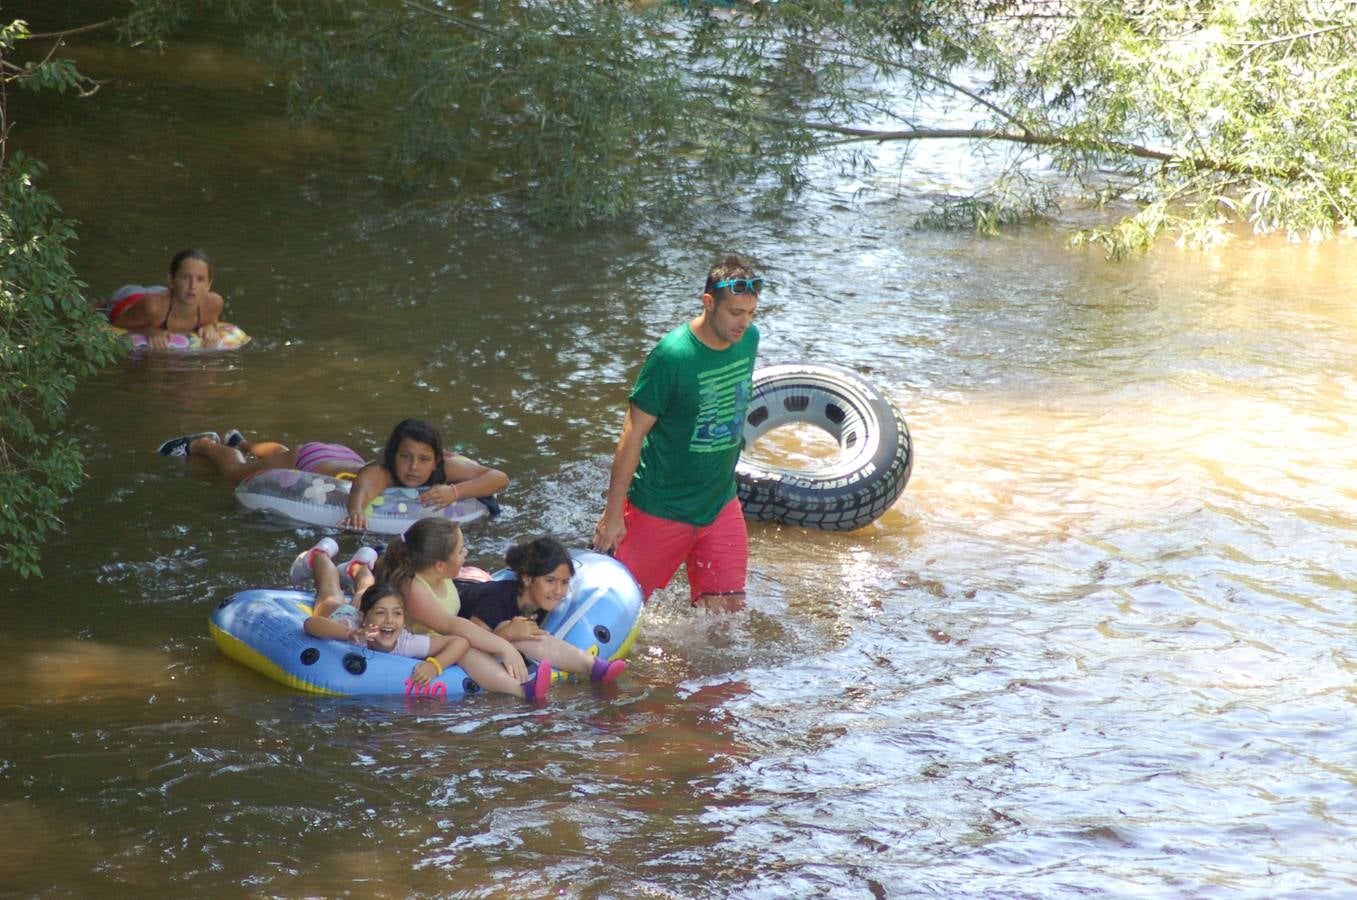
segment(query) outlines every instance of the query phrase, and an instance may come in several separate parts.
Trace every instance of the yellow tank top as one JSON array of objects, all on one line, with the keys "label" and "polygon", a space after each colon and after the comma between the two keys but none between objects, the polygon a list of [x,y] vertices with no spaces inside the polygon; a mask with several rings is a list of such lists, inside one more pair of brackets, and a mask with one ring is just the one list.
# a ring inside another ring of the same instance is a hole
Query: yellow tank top
[{"label": "yellow tank top", "polygon": [[[414,578],[420,582],[428,591],[435,601],[452,616],[457,616],[460,610],[460,598],[455,584],[452,579],[446,579],[445,584],[445,590],[441,595],[420,574],[415,574]],[[436,634],[437,632],[420,624],[416,624],[410,629],[419,634]]]}]

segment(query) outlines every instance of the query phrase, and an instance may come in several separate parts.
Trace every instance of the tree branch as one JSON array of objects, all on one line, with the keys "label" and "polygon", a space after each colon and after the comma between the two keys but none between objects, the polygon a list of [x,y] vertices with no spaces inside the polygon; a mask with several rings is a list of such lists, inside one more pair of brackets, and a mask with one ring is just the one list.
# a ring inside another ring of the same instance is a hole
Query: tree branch
[{"label": "tree branch", "polygon": [[32,33],[24,35],[21,39],[26,40],[32,40],[61,39],[74,34],[105,28],[116,24],[119,20],[114,17],[100,22],[59,31],[44,33]]},{"label": "tree branch", "polygon": [[1189,157],[1128,142],[1106,141],[1091,142],[1054,135],[980,128],[968,129],[937,129],[927,128],[898,131],[882,131],[823,123],[807,122],[780,117],[762,116],[763,121],[786,127],[801,127],[816,131],[842,135],[849,139],[838,143],[846,143],[852,140],[878,142],[941,139],[983,140],[1002,141],[1027,145],[1070,148],[1085,147],[1101,148],[1111,153],[1167,163],[1187,164],[1195,168],[1237,175],[1280,177],[1290,179],[1300,177],[1301,171],[1256,167],[1202,157]]},{"label": "tree branch", "polygon": [[930,71],[898,60],[892,60],[873,54],[866,54],[854,51],[832,50],[802,41],[782,40],[783,44],[809,50],[834,53],[855,60],[868,63],[874,63],[885,68],[892,68],[907,72],[917,77],[934,83],[945,89],[962,95],[1026,132],[1030,132],[1029,126],[1011,113],[972,91]]},{"label": "tree branch", "polygon": [[1326,33],[1355,29],[1357,25],[1348,24],[1323,27],[1300,33],[1284,35],[1274,38],[1253,41],[1241,42],[1239,46],[1247,47],[1248,52],[1258,47],[1281,43],[1289,43],[1309,39]]}]

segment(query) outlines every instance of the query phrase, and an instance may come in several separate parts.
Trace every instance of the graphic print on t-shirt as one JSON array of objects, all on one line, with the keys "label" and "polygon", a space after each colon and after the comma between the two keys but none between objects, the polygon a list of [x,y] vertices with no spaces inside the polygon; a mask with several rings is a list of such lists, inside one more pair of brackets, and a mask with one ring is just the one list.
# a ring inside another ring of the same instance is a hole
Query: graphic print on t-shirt
[{"label": "graphic print on t-shirt", "polygon": [[740,360],[698,375],[699,403],[689,450],[695,453],[722,452],[738,446],[742,439],[742,421],[748,402],[752,385],[748,360]]}]

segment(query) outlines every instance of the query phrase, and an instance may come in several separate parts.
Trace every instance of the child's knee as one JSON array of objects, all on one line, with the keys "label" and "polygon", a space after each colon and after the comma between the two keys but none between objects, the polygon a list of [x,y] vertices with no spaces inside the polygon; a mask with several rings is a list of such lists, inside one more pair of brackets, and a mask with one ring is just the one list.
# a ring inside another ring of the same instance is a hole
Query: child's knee
[{"label": "child's knee", "polygon": [[318,596],[315,602],[313,610],[315,615],[323,617],[328,617],[345,602],[342,598],[331,595]]}]

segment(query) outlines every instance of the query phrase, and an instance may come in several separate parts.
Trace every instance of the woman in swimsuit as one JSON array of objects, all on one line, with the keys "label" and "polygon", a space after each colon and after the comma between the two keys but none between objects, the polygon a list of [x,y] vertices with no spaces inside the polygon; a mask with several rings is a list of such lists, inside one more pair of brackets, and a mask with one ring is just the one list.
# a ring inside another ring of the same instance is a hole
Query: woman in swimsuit
[{"label": "woman in swimsuit", "polygon": [[224,299],[212,290],[212,266],[206,254],[197,249],[185,249],[176,254],[169,265],[170,289],[123,288],[104,306],[109,322],[116,327],[145,335],[152,349],[168,348],[170,334],[197,333],[205,346],[214,346],[218,340],[217,324],[224,307]]}]

